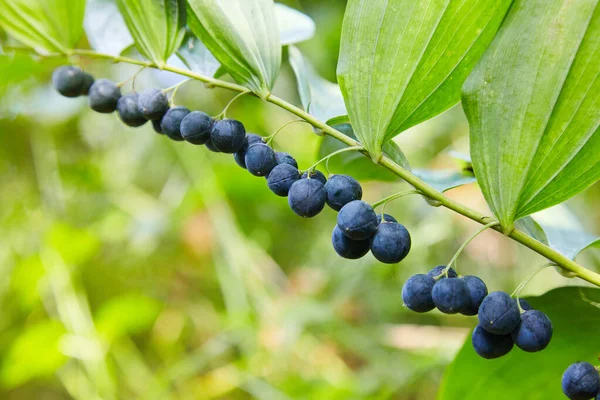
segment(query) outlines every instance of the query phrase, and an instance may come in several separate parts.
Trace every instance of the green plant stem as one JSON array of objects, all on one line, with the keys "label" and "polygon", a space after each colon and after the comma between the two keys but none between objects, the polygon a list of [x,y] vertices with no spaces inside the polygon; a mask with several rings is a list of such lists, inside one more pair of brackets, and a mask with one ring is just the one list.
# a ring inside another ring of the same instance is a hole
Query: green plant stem
[{"label": "green plant stem", "polygon": [[[395,174],[420,191],[424,196],[437,201],[441,205],[478,223],[485,225],[497,221],[493,218],[482,214],[454,200],[447,197],[396,163],[388,157],[384,155],[377,163]],[[536,252],[550,261],[557,266],[573,273],[580,278],[600,287],[600,274],[587,269],[548,246],[534,239],[518,229],[514,229],[509,232],[503,232],[507,236]],[[326,134],[337,139],[348,146],[361,146],[359,142],[347,136],[303,110],[280,98],[271,94],[265,100],[303,119]],[[218,87],[239,92],[249,91],[246,87],[233,83],[198,74],[189,70],[166,65],[161,69],[203,82],[211,87]],[[125,63],[160,69],[160,67],[151,62],[119,56],[114,56],[89,50],[73,50],[66,55],[69,56],[74,55]],[[491,228],[501,233],[502,229],[498,224]],[[366,150],[361,150],[363,154],[368,157]]]},{"label": "green plant stem", "polygon": [[328,160],[332,157],[337,155],[341,153],[352,151],[359,151],[364,150],[364,146],[358,145],[356,146],[346,147],[331,153],[319,160],[305,171],[309,173],[312,171],[321,163]]},{"label": "green plant stem", "polygon": [[511,296],[516,298],[518,307],[521,313],[525,312],[524,311],[521,305],[519,300],[522,289],[539,273],[546,268],[551,266],[554,264],[550,263],[546,263],[537,269],[523,280],[512,293]]},{"label": "green plant stem", "polygon": [[454,265],[458,257],[470,242],[481,233],[486,230],[500,224],[498,221],[493,221],[488,223],[482,227],[474,233],[461,245],[452,258],[448,263],[444,271],[441,275],[448,275],[448,272],[452,265]]},{"label": "green plant stem", "polygon": [[230,106],[239,98],[247,94],[251,94],[251,91],[247,89],[246,90],[238,94],[231,99],[225,107],[221,113],[213,117],[214,119],[227,118],[227,112]]},{"label": "green plant stem", "polygon": [[372,204],[372,208],[374,209],[380,205],[386,205],[387,203],[402,197],[413,194],[418,194],[422,193],[418,190],[412,190],[403,192],[399,193],[396,193],[386,197]]},{"label": "green plant stem", "polygon": [[279,133],[285,128],[290,125],[294,123],[301,122],[306,123],[306,121],[302,119],[296,119],[287,122],[280,127],[271,135],[267,137],[267,139],[266,144],[270,146],[272,142],[278,133]]}]

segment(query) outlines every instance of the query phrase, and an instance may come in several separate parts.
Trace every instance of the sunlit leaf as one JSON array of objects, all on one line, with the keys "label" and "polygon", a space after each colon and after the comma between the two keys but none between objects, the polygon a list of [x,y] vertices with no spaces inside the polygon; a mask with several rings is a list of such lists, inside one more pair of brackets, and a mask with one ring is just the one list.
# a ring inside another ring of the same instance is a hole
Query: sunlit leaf
[{"label": "sunlit leaf", "polygon": [[340,121],[331,121],[332,118],[346,115],[347,113],[342,94],[339,85],[331,82],[318,75],[310,63],[302,54],[298,48],[294,46],[289,46],[289,61],[296,75],[298,89],[303,107],[308,112],[322,121],[327,121],[334,125]]},{"label": "sunlit leaf", "polygon": [[477,67],[464,85],[463,104],[470,123],[472,157],[476,175],[489,206],[507,231],[511,229],[515,220],[564,201],[590,186],[600,178],[600,108],[598,102],[600,87],[598,53],[600,46],[600,8],[597,0],[517,0],[511,8],[497,36]]},{"label": "sunlit leaf", "polygon": [[[395,181],[399,180],[399,177],[386,169],[372,162],[372,160],[357,152],[345,152],[331,158],[328,165],[331,173],[339,173],[348,174],[359,180],[372,180]],[[410,170],[410,166],[406,157],[395,142],[391,141],[384,145],[384,153],[404,168]],[[341,149],[347,147],[345,144],[329,136],[325,136],[322,140],[319,150],[318,157],[321,158],[333,152]],[[351,138],[355,139],[351,124],[340,124],[333,127]]]},{"label": "sunlit leaf", "polygon": [[280,3],[275,3],[275,15],[279,28],[281,45],[287,45],[301,42],[310,39],[315,35],[316,28],[314,21],[307,15],[297,10]]},{"label": "sunlit leaf", "polygon": [[62,325],[56,321],[47,320],[27,327],[10,345],[7,352],[3,357],[0,373],[0,380],[5,387],[15,387],[33,379],[50,377],[67,361],[67,357],[59,351],[59,341],[66,331]]},{"label": "sunlit leaf", "polygon": [[279,73],[281,61],[281,47],[278,28],[275,16],[275,7],[272,0],[188,0],[188,23],[191,29],[206,46],[232,77],[238,82],[245,85],[258,95],[264,98],[269,94]]},{"label": "sunlit leaf", "polygon": [[75,47],[83,32],[83,21],[85,9],[85,0],[0,0],[0,27],[23,44],[34,49],[40,53],[65,52]]},{"label": "sunlit leaf", "polygon": [[[600,334],[600,310],[584,301],[579,292],[579,288],[570,287],[553,290],[539,297],[527,298],[533,307],[546,313],[552,322],[554,330],[553,338],[547,349],[537,353],[527,353],[515,347],[507,356],[492,360],[487,360],[478,356],[473,349],[470,335],[466,340],[464,345],[452,363],[446,370],[438,398],[440,400],[498,400],[513,399],[526,400],[559,399],[565,398],[562,393],[560,383],[563,372],[571,364],[577,361],[587,361],[597,365],[597,339]],[[583,289],[586,296],[593,301],[600,301],[600,289]]]},{"label": "sunlit leaf", "polygon": [[460,101],[460,87],[494,36],[512,0],[427,0],[349,0],[343,24],[338,76],[352,123],[357,135],[375,160],[380,157],[382,144],[403,131],[448,109]]},{"label": "sunlit leaf", "polygon": [[110,0],[88,0],[87,3],[84,24],[87,37],[91,47],[96,51],[117,56],[134,43],[133,39],[115,2]]},{"label": "sunlit leaf", "polygon": [[125,335],[132,335],[141,333],[151,328],[159,313],[161,307],[159,303],[155,300],[145,296],[136,294],[127,294],[122,296],[112,299],[102,305],[98,311],[95,320],[96,325],[102,334],[109,339],[113,339]]},{"label": "sunlit leaf", "polygon": [[183,39],[185,32],[186,17],[184,0],[165,0],[161,1],[151,0],[116,0],[120,11],[140,53],[160,67],[165,65],[166,60],[178,49]]}]

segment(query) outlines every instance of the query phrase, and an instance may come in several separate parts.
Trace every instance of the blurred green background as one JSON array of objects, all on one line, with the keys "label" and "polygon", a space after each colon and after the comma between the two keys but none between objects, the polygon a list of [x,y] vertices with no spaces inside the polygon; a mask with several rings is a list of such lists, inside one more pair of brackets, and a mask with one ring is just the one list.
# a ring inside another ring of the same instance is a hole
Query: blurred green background
[{"label": "blurred green background", "polygon": [[[439,313],[415,314],[403,308],[399,290],[407,277],[446,262],[477,225],[447,210],[431,207],[419,197],[407,197],[390,204],[386,210],[409,228],[413,239],[412,253],[400,264],[388,267],[370,256],[356,262],[338,258],[329,242],[336,215],[331,209],[310,220],[301,219],[289,210],[286,199],[273,196],[263,179],[254,177],[236,165],[231,157],[157,136],[149,125],[136,129],[127,128],[114,116],[90,112],[84,99],[66,99],[53,92],[49,83],[52,70],[66,60],[37,61],[24,54],[0,59],[0,173],[0,399],[434,399],[445,369],[473,326],[476,319]],[[458,262],[459,273],[480,275],[492,290],[511,290],[544,260],[494,232],[485,232],[469,246]],[[426,168],[459,168],[448,151],[468,152],[468,126],[460,106],[396,138],[414,167]],[[318,25],[315,38],[299,46],[322,76],[334,81],[344,1],[301,0],[284,2],[310,15]],[[269,135],[294,116],[246,95],[231,106],[228,115],[242,121],[250,132]],[[277,136],[275,148],[294,154],[302,169],[314,164],[321,139],[304,124],[293,124]],[[208,89],[196,81],[179,89],[176,103],[217,115],[234,95],[228,91]],[[568,203],[591,232],[600,233],[599,184]],[[96,76],[122,81],[137,72],[135,67],[82,60],[82,66]],[[365,200],[373,202],[409,187],[399,180],[395,182],[363,182]],[[547,269],[525,289],[525,294],[540,294],[554,287],[575,283]],[[482,212],[489,212],[476,184],[449,191],[450,196]],[[285,63],[275,93],[299,104],[292,69]],[[169,77],[145,70],[136,78],[136,89],[168,85]],[[589,268],[599,268],[598,252],[589,252],[579,259]]]}]

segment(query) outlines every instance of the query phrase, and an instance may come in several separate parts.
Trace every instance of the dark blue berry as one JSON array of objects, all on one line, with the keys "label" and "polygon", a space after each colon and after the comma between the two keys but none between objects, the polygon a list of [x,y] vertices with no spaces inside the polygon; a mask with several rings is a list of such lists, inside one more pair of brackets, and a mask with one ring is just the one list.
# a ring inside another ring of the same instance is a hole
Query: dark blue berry
[{"label": "dark blue berry", "polygon": [[75,97],[80,96],[83,92],[86,74],[80,69],[74,66],[62,66],[53,71],[52,77],[52,82],[55,89],[62,95],[68,97]]},{"label": "dark blue berry", "polygon": [[417,274],[408,279],[405,283],[402,289],[402,298],[404,303],[410,310],[421,313],[427,312],[433,310],[435,307],[432,296],[432,291],[436,281],[431,277],[425,274]]},{"label": "dark blue berry", "polygon": [[[446,267],[445,265],[439,265],[441,266],[436,266],[435,268],[428,272],[428,275],[432,277],[437,279],[441,279],[446,278],[445,273],[443,276],[444,271]],[[454,278],[459,277],[457,273],[453,268],[449,268],[448,273],[448,278]]]},{"label": "dark blue berry", "polygon": [[507,294],[503,292],[493,292],[486,297],[480,305],[478,315],[479,323],[484,329],[490,333],[500,335],[510,334],[517,326],[520,321],[520,313],[516,301]]},{"label": "dark blue berry", "polygon": [[465,276],[461,279],[463,279],[467,285],[469,297],[469,303],[467,307],[461,311],[462,314],[471,316],[473,315],[477,315],[480,305],[485,297],[487,296],[488,292],[487,286],[485,284],[481,279],[475,276]]},{"label": "dark blue berry", "polygon": [[529,310],[521,314],[519,325],[515,328],[511,334],[513,340],[518,347],[523,350],[529,352],[536,352],[545,349],[548,345],[552,337],[553,331],[553,327],[551,322],[547,315],[538,310]]},{"label": "dark blue berry", "polygon": [[[302,179],[293,183],[288,194],[288,203],[292,210],[297,214],[303,217],[314,217],[323,210],[326,200],[326,193],[323,185],[320,181],[313,179]],[[250,147],[249,152],[255,147],[261,145],[255,145]],[[248,154],[246,158],[248,166]]]},{"label": "dark blue berry", "polygon": [[138,104],[145,118],[149,120],[160,120],[165,114],[168,111],[169,107],[168,99],[162,90],[154,88],[142,91],[138,98]]},{"label": "dark blue berry", "polygon": [[391,264],[401,262],[408,254],[411,247],[411,238],[407,229],[401,224],[394,222],[384,222],[379,225],[371,240],[371,251],[375,258],[381,262]]},{"label": "dark blue berry", "polygon": [[210,139],[205,143],[205,147],[212,152],[218,153],[220,152],[214,145]]},{"label": "dark blue berry", "polygon": [[199,111],[193,111],[186,115],[181,122],[180,131],[183,138],[188,142],[197,145],[205,144],[210,138],[211,131],[213,123],[213,119],[206,113]]},{"label": "dark blue berry", "polygon": [[256,176],[267,176],[276,165],[275,152],[268,145],[261,143],[255,143],[250,145],[246,151],[245,160],[245,165],[250,173]]},{"label": "dark blue berry", "polygon": [[467,284],[461,278],[450,278],[446,279],[442,279],[437,281],[432,290],[432,295],[434,303],[441,312],[448,314],[454,314],[464,311],[469,305],[469,296]]},{"label": "dark blue berry", "polygon": [[276,158],[277,165],[285,163],[291,165],[297,169],[298,169],[298,165],[297,162],[294,157],[289,154],[290,153],[282,152],[276,152],[275,156]]},{"label": "dark blue berry", "polygon": [[88,97],[89,106],[95,111],[102,113],[113,113],[116,109],[118,100],[121,96],[120,88],[112,81],[104,79],[101,79],[94,82],[89,91],[89,99]]},{"label": "dark blue berry", "polygon": [[564,394],[571,400],[587,400],[598,395],[600,390],[600,376],[594,366],[586,362],[578,362],[568,367],[562,377],[562,389]]},{"label": "dark blue berry", "polygon": [[144,125],[147,121],[143,116],[137,104],[138,93],[129,93],[118,99],[117,105],[117,112],[122,122],[128,126],[133,127],[138,127]]},{"label": "dark blue berry", "polygon": [[269,174],[267,180],[268,186],[271,191],[277,195],[283,197],[287,196],[293,183],[300,179],[299,171],[291,165],[287,164],[282,164],[275,166]]},{"label": "dark blue berry", "polygon": [[214,147],[218,149],[220,152],[232,154],[240,150],[244,145],[246,137],[246,132],[243,124],[239,121],[231,119],[223,119],[225,120],[216,121],[213,125],[211,132],[211,141]]},{"label": "dark blue berry", "polygon": [[239,166],[246,169],[245,158],[247,150],[249,146],[255,143],[263,143],[263,137],[252,133],[247,133],[244,144],[241,149],[234,153],[234,159]]},{"label": "dark blue berry", "polygon": [[334,228],[332,235],[332,243],[337,254],[346,259],[358,259],[367,254],[370,248],[370,244],[368,239],[364,240],[353,240],[345,236],[337,225]]},{"label": "dark blue berry", "polygon": [[161,120],[153,120],[151,121],[154,131],[159,134],[163,134],[161,126]]},{"label": "dark blue berry", "polygon": [[312,170],[309,177],[308,171],[304,172],[301,176],[301,179],[305,179],[307,178],[319,180],[323,185],[325,185],[327,181],[327,179],[323,173],[317,170]]},{"label": "dark blue berry", "polygon": [[486,359],[492,359],[504,356],[512,350],[514,344],[510,335],[495,335],[488,332],[480,326],[477,326],[474,330],[472,336],[472,344],[477,354]]},{"label": "dark blue berry", "polygon": [[[355,240],[363,240],[372,237],[377,230],[378,225],[377,220],[377,216],[371,206],[367,203],[361,200],[355,200],[345,205],[339,212],[337,218],[337,222],[344,235]],[[307,179],[308,181],[317,179]]]},{"label": "dark blue berry", "polygon": [[327,204],[334,210],[338,211],[345,205],[351,201],[362,199],[362,187],[355,179],[347,175],[332,175],[325,185],[325,188],[327,192]]},{"label": "dark blue berry", "polygon": [[171,139],[177,141],[183,141],[184,139],[181,133],[181,124],[183,120],[191,111],[187,108],[182,106],[178,106],[172,108],[168,110],[164,116],[161,121],[161,129],[163,133],[167,135]]},{"label": "dark blue berry", "polygon": [[94,82],[95,81],[93,76],[87,73],[83,72],[83,80],[81,90],[81,94],[87,96]]},{"label": "dark blue berry", "polygon": [[[387,222],[398,222],[394,217],[388,214],[384,214],[384,216],[383,220]],[[378,224],[381,224],[382,220],[382,218],[381,214],[378,214],[377,216],[377,220]]]}]

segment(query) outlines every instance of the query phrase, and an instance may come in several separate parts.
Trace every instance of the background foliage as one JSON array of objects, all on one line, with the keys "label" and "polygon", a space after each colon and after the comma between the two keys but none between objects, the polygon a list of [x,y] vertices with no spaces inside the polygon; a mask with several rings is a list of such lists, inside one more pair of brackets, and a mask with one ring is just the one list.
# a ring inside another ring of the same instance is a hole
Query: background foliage
[{"label": "background foliage", "polygon": [[[47,59],[40,62],[20,53],[13,58],[0,57],[0,233],[0,270],[3,276],[0,286],[0,397],[10,399],[117,399],[124,398],[163,399],[430,399],[435,397],[445,372],[476,320],[437,313],[417,315],[402,308],[399,288],[408,277],[446,262],[477,225],[444,209],[432,208],[419,197],[408,197],[389,205],[387,209],[411,230],[414,247],[408,258],[397,266],[383,266],[369,256],[359,262],[341,261],[329,244],[335,215],[330,209],[314,219],[304,220],[292,214],[285,200],[272,195],[262,179],[251,177],[228,157],[189,146],[178,146],[156,135],[149,126],[134,130],[124,127],[115,116],[95,114],[87,108],[84,99],[66,100],[49,88],[50,73],[61,61]],[[544,260],[494,232],[486,232],[469,246],[459,261],[460,273],[480,275],[492,290],[511,290]],[[468,126],[459,105],[441,116],[404,132],[397,140],[414,169],[459,169],[451,150],[468,153]],[[317,74],[334,81],[345,1],[301,0],[284,2],[311,15],[318,29],[314,38],[297,46]],[[267,135],[291,119],[290,115],[249,96],[234,102],[228,114],[243,121],[249,131]],[[293,124],[276,138],[276,149],[292,152],[304,169],[316,161],[322,139],[304,124]],[[178,92],[178,103],[217,115],[233,94],[191,82]],[[598,233],[600,188],[597,184],[568,203],[589,231]],[[593,315],[578,322],[594,325],[598,310],[583,302],[575,289],[567,289],[570,302],[546,310],[560,329],[570,324],[560,316]],[[543,398],[558,398],[558,374],[565,368],[568,341],[558,341],[544,357],[552,357],[542,387],[557,386]],[[285,60],[273,93],[301,104],[303,92],[297,90],[292,66]],[[83,66],[95,75],[123,81],[139,68],[94,61]],[[534,296],[571,283],[548,268],[525,291]],[[489,212],[479,189],[472,184],[449,191],[449,196],[483,212]],[[462,398],[466,379],[455,365],[447,370],[441,398]],[[366,200],[374,201],[409,186],[396,180],[364,183]],[[146,70],[136,78],[136,89],[173,84],[173,75]],[[519,352],[486,367],[500,368],[505,376],[518,376],[523,367]],[[333,173],[367,170],[351,158],[329,164]],[[594,358],[594,331],[583,328],[581,357]],[[511,379],[521,398],[541,398],[525,380]],[[598,251],[588,251],[579,258],[589,267],[599,269]],[[199,64],[184,56],[191,68],[215,68],[209,59]],[[487,380],[484,369],[477,369],[468,379]],[[464,348],[456,362],[473,363]],[[173,48],[166,42],[165,53],[156,56],[167,58]]]}]

